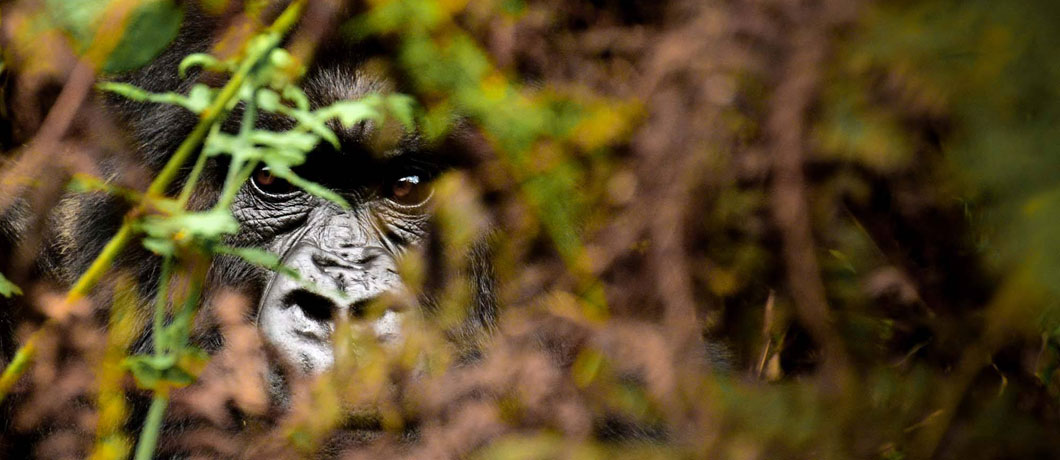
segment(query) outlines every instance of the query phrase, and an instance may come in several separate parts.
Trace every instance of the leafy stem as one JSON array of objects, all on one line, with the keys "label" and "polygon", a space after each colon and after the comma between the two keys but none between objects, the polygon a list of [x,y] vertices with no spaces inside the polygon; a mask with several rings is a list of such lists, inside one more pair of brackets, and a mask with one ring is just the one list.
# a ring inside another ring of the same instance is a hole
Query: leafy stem
[{"label": "leafy stem", "polygon": [[165,321],[166,303],[172,270],[173,262],[173,258],[166,256],[163,261],[158,290],[156,294],[156,301],[154,314],[153,331],[153,337],[154,349],[157,355],[163,348],[163,339],[161,333],[163,329]]},{"label": "leafy stem", "polygon": [[[236,71],[211,103],[200,115],[200,120],[149,186],[147,190],[145,203],[153,198],[162,196],[178,175],[184,163],[197,149],[211,129],[228,110],[229,105],[238,94],[245,81],[259,61],[267,57],[269,52],[279,44],[286,31],[293,27],[306,5],[306,0],[296,0],[290,4],[264,34],[262,46],[251,48],[253,52]],[[123,224],[86,271],[81,275],[68,292],[64,300],[65,305],[72,305],[88,294],[98,283],[113,264],[116,258],[131,240],[134,234],[134,219],[128,216]],[[54,319],[49,319],[26,340],[0,375],[0,402],[29,367],[36,353],[39,341],[56,323]],[[139,215],[144,203],[130,212],[130,216]]]},{"label": "leafy stem", "polygon": [[152,458],[160,431],[164,413],[169,401],[169,389],[162,389],[154,393],[150,407],[145,421],[145,425],[135,452],[134,460],[148,460]]}]

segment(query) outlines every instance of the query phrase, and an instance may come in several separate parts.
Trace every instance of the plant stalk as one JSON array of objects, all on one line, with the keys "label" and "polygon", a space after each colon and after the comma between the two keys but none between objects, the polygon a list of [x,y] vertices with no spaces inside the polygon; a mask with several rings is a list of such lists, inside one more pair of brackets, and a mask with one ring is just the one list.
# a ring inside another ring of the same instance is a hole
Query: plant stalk
[{"label": "plant stalk", "polygon": [[135,452],[134,460],[150,460],[154,453],[160,431],[164,413],[167,407],[169,398],[169,390],[166,388],[156,392],[153,397],[145,422],[141,437]]},{"label": "plant stalk", "polygon": [[156,300],[152,331],[154,350],[156,355],[161,354],[164,347],[161,332],[164,326],[166,310],[166,302],[168,298],[168,293],[173,263],[173,259],[170,255],[164,259],[161,271],[161,276],[158,289],[156,293]]}]

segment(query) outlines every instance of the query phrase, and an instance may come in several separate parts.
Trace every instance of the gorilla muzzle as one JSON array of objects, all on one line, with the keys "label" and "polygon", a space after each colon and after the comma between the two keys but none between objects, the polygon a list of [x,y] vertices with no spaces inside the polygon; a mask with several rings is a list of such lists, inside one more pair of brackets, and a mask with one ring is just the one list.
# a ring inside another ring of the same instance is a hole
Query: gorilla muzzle
[{"label": "gorilla muzzle", "polygon": [[301,281],[280,273],[274,275],[266,288],[259,305],[258,324],[264,338],[289,363],[307,374],[316,374],[330,367],[334,360],[332,338],[339,315],[345,315],[356,327],[368,329],[382,342],[395,342],[400,336],[401,311],[390,307],[381,313],[368,311],[370,305],[383,294],[402,289],[402,284],[397,274],[393,257],[381,247],[345,245],[339,248],[323,247],[314,241],[302,240],[283,257],[283,265],[295,269],[301,276]]}]

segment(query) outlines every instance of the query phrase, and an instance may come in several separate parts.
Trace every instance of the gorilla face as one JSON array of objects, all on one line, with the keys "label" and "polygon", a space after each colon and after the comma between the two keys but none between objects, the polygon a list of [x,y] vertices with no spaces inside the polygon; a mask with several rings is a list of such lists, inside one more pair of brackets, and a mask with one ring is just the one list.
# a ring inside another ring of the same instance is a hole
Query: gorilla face
[{"label": "gorilla face", "polygon": [[[355,126],[329,125],[339,141],[339,148],[323,141],[295,171],[301,177],[321,185],[343,197],[350,206],[346,208],[306,192],[271,174],[267,168],[257,169],[236,195],[231,210],[240,225],[239,232],[225,241],[228,246],[262,248],[280,257],[282,264],[299,272],[297,280],[230,256],[216,257],[206,286],[204,310],[209,310],[212,294],[229,287],[250,297],[258,306],[253,316],[265,341],[286,362],[306,374],[320,373],[333,363],[331,338],[337,319],[348,318],[356,327],[372,329],[383,343],[400,339],[402,317],[412,313],[417,303],[432,304],[425,296],[412,301],[396,269],[401,255],[427,239],[433,197],[431,182],[455,159],[426,149],[415,133],[402,133],[366,122]],[[124,209],[114,200],[86,195],[71,198],[66,221],[47,249],[43,264],[57,280],[71,280],[84,271],[121,222]],[[121,127],[128,131],[137,156],[151,169],[162,168],[199,119],[181,107],[114,97],[105,101]],[[301,83],[312,109],[391,90],[392,82],[360,69],[366,57],[336,37],[323,43]],[[208,52],[220,25],[191,10],[175,43],[147,66],[116,79],[153,92],[186,92],[203,75],[194,70],[185,78],[178,77],[178,65],[189,53]],[[491,270],[485,253],[475,248],[469,254],[470,278],[474,279],[474,301],[468,308],[466,335],[488,329],[494,320]],[[223,159],[210,159],[192,207],[203,210],[215,204],[228,172]],[[120,262],[141,275],[141,286],[158,286],[158,259],[143,252]],[[198,347],[214,353],[224,345],[218,330],[207,323],[192,337]],[[294,127],[293,121],[277,114],[260,112],[257,127],[280,132]],[[400,305],[378,312],[368,306],[385,294],[395,294]],[[236,107],[221,128],[228,132],[238,132],[242,108]],[[143,335],[134,353],[149,353],[151,344]]]},{"label": "gorilla face", "polygon": [[258,304],[258,325],[265,339],[291,364],[307,373],[316,373],[329,367],[332,361],[331,337],[337,317],[343,315],[352,320],[370,323],[378,338],[383,342],[396,340],[400,335],[400,321],[405,312],[394,306],[383,312],[368,312],[368,305],[385,292],[400,293],[405,289],[396,269],[396,260],[406,249],[419,243],[425,236],[432,192],[429,182],[436,169],[413,153],[397,153],[379,160],[337,152],[321,152],[313,161],[324,166],[317,168],[311,163],[303,175],[331,187],[346,198],[351,207],[346,209],[293,187],[262,168],[242,190],[232,210],[246,231],[255,232],[268,250],[282,256],[283,264],[298,271],[303,282],[278,274],[271,275]]},{"label": "gorilla face", "polygon": [[[270,173],[267,167],[259,168],[243,186],[230,209],[242,228],[232,244],[261,247],[280,257],[282,264],[300,273],[297,280],[279,273],[258,271],[252,277],[230,276],[221,283],[238,286],[253,282],[252,292],[259,292],[256,321],[264,339],[287,363],[309,375],[326,370],[333,362],[331,338],[337,320],[342,316],[357,325],[372,328],[383,343],[399,339],[401,318],[410,312],[396,305],[382,312],[369,308],[380,296],[389,293],[397,300],[410,298],[397,272],[397,258],[426,238],[433,196],[431,181],[443,170],[437,155],[423,149],[415,135],[407,133],[390,142],[390,147],[380,147],[380,129],[371,121],[349,128],[333,122],[330,127],[341,142],[338,149],[325,142],[307,156],[307,162],[295,169],[298,175],[332,190],[346,200],[348,208],[309,193]],[[368,94],[386,92],[388,84],[357,69],[357,64],[341,51],[322,54],[302,83],[312,106],[322,107],[344,99],[356,99]],[[277,132],[289,128],[291,121],[273,114],[260,118],[258,124]],[[242,261],[220,258],[214,265],[237,264]],[[214,267],[231,273],[229,267]],[[236,113],[229,120],[241,119]]]}]

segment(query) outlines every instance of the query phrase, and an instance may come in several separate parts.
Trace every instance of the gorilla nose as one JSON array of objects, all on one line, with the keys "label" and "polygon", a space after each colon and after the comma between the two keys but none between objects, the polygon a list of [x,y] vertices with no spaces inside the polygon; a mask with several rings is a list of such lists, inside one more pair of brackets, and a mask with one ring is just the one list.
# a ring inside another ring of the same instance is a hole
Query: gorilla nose
[{"label": "gorilla nose", "polygon": [[381,317],[368,317],[370,304],[386,292],[401,289],[402,285],[394,267],[393,259],[380,250],[369,248],[350,248],[348,253],[334,253],[309,242],[302,242],[290,250],[283,259],[283,265],[293,268],[301,275],[301,281],[282,274],[274,274],[262,296],[258,312],[258,326],[267,342],[274,346],[289,362],[299,365],[306,373],[316,373],[331,366],[333,359],[331,339],[337,317],[344,316],[366,326],[370,325],[380,341],[389,342],[399,336],[400,312],[393,308],[381,313]]},{"label": "gorilla nose", "polygon": [[342,312],[354,318],[363,317],[368,304],[386,292],[401,286],[391,260],[381,248],[370,247],[350,248],[337,252],[309,243],[302,243],[295,247],[285,256],[283,264],[296,270],[311,287],[285,277],[274,280],[269,290],[275,291],[272,301],[280,300],[283,308],[298,306],[307,318],[319,321],[330,321],[336,312]]}]

